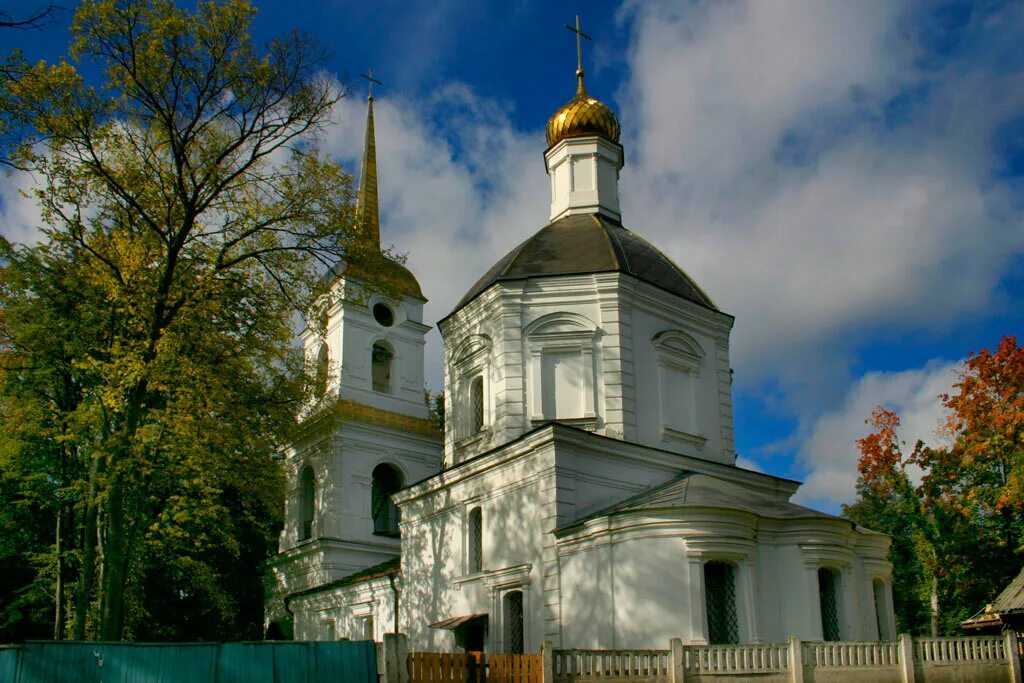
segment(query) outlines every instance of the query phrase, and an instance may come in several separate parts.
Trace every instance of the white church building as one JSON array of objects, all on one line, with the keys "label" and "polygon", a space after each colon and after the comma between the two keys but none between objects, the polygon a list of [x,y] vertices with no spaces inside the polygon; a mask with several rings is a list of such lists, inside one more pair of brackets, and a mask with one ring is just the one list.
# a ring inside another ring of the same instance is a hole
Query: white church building
[{"label": "white church building", "polygon": [[[274,582],[266,598],[270,634],[301,639],[379,639],[388,631],[408,634],[411,650],[537,652],[544,640],[562,648],[661,648],[672,636],[693,644],[779,642],[793,635],[810,640],[870,640],[895,638],[888,537],[789,501],[800,483],[735,466],[729,341],[733,320],[669,257],[622,224],[617,183],[624,161],[619,122],[610,108],[587,94],[580,68],[576,95],[547,122],[545,162],[551,189],[550,222],[484,273],[439,326],[444,342],[445,433],[429,419],[424,399],[424,296],[410,271],[381,256],[393,292],[388,297],[364,287],[366,276],[339,268],[330,274],[330,288],[301,339],[309,357],[323,369],[318,399],[286,455],[289,484],[280,551],[269,563]],[[357,210],[373,244],[380,245],[371,93]]]}]

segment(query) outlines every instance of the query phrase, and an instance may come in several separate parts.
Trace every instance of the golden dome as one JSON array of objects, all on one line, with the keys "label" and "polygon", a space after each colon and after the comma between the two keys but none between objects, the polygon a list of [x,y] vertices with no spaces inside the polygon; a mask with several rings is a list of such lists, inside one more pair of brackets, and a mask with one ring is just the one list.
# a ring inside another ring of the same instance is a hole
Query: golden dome
[{"label": "golden dome", "polygon": [[585,90],[582,70],[577,70],[578,88],[575,96],[552,115],[547,124],[546,131],[546,140],[549,148],[567,138],[595,135],[603,137],[618,144],[621,130],[620,124],[615,114],[607,105],[589,96]]}]

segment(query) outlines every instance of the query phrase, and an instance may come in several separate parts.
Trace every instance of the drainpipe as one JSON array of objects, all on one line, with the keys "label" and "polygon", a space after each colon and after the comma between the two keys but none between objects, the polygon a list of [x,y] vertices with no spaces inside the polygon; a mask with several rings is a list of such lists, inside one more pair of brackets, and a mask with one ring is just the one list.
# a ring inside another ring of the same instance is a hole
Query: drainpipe
[{"label": "drainpipe", "polygon": [[393,599],[393,632],[397,634],[399,631],[399,589],[396,583],[396,573],[389,573],[388,577],[391,589],[392,589],[394,598]]}]

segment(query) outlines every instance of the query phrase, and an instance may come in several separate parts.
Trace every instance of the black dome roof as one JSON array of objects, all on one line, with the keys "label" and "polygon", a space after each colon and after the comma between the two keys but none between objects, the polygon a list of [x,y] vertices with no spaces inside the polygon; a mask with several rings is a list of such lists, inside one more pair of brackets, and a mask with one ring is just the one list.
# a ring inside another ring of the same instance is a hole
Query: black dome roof
[{"label": "black dome roof", "polygon": [[456,306],[458,310],[497,282],[537,277],[606,272],[622,272],[712,310],[718,310],[710,298],[668,257],[641,237],[623,227],[620,223],[599,214],[569,215],[549,224],[503,257],[474,284]]}]

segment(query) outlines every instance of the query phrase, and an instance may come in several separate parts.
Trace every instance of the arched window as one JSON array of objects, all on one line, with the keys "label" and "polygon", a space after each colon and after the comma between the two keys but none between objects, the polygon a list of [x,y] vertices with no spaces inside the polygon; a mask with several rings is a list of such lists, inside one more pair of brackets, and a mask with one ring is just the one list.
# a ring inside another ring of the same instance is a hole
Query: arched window
[{"label": "arched window", "polygon": [[402,480],[400,472],[392,466],[385,464],[380,464],[372,472],[371,509],[375,535],[398,536],[400,519],[398,510],[390,496],[402,488]]},{"label": "arched window", "polygon": [[372,379],[372,389],[377,392],[386,393],[392,393],[392,368],[394,356],[394,352],[386,342],[375,342],[372,347],[372,367],[371,371]]},{"label": "arched window", "polygon": [[318,351],[316,363],[316,371],[314,389],[314,394],[315,398],[320,399],[326,394],[329,372],[329,346],[325,343],[321,343]]},{"label": "arched window", "polygon": [[505,653],[514,654],[524,654],[523,591],[517,590],[506,593],[503,599]]},{"label": "arched window", "polygon": [[596,424],[594,354],[598,330],[594,323],[584,316],[567,312],[556,312],[544,316],[529,324],[525,329],[530,357],[527,375],[531,421],[562,420],[571,421],[579,426]]},{"label": "arched window", "polygon": [[471,383],[470,394],[470,399],[472,415],[472,434],[478,433],[483,429],[485,422],[483,380],[482,376],[478,376],[474,377]]},{"label": "arched window", "polygon": [[830,568],[823,567],[818,569],[819,596],[821,615],[823,640],[830,641],[836,641],[840,640],[838,592],[839,586],[839,579],[838,572]]},{"label": "arched window", "polygon": [[659,382],[662,439],[669,442],[702,443],[697,417],[698,405],[697,397],[701,364],[704,352],[696,340],[681,330],[665,330],[654,336],[652,340],[658,370]]},{"label": "arched window", "polygon": [[719,561],[709,561],[704,566],[704,572],[706,603],[706,612],[708,628],[708,640],[710,644],[739,644],[739,629],[736,603],[735,574],[733,565]]},{"label": "arched window", "polygon": [[483,548],[482,549],[483,536],[482,511],[480,507],[475,507],[469,513],[468,517],[467,542],[467,573],[474,573],[482,570]]},{"label": "arched window", "polygon": [[307,466],[302,469],[300,476],[300,500],[299,541],[307,540],[311,538],[316,505],[315,500],[315,477],[312,467]]}]

